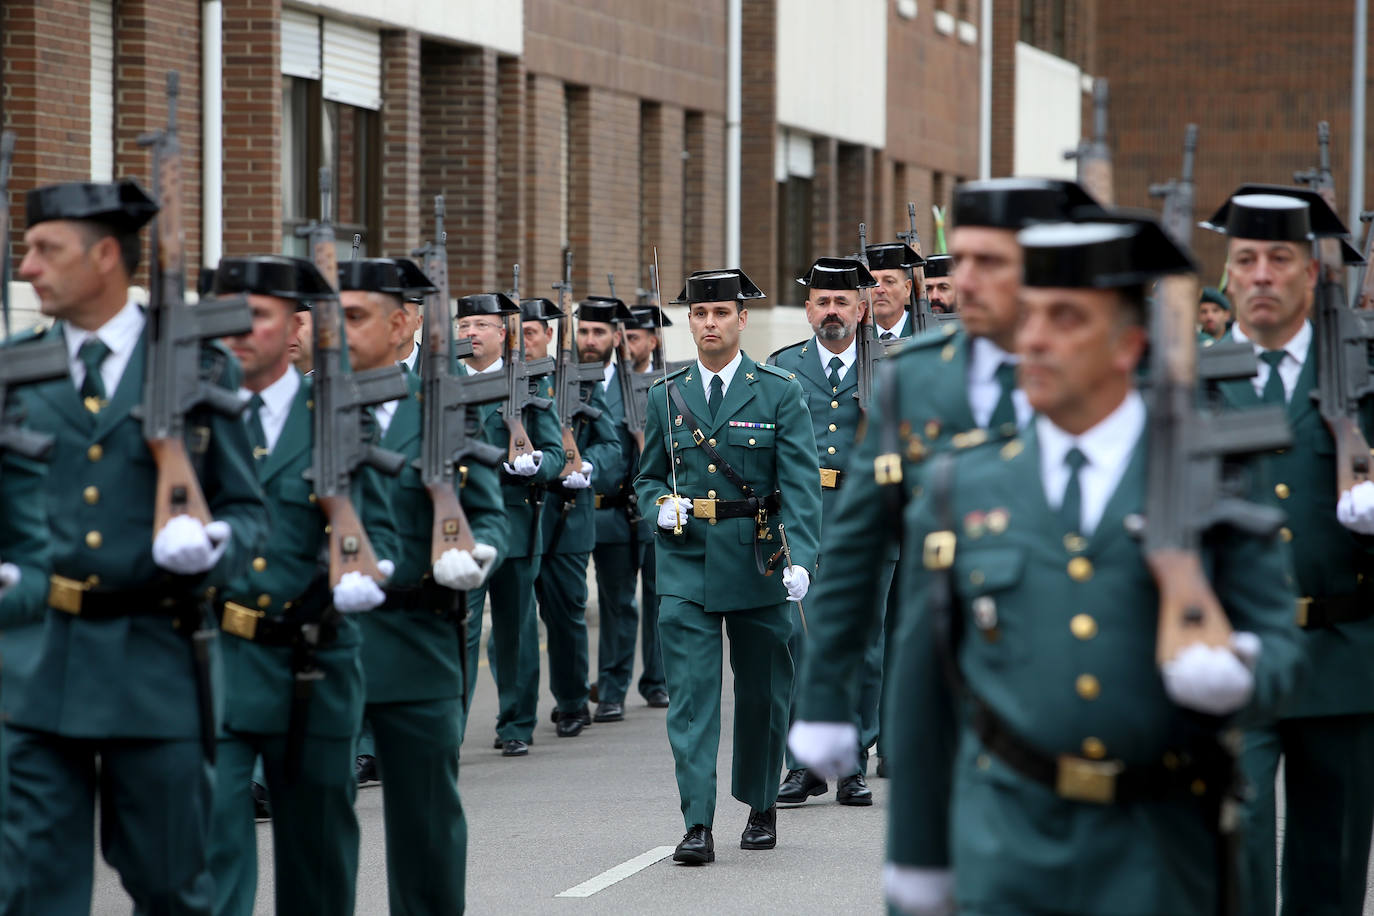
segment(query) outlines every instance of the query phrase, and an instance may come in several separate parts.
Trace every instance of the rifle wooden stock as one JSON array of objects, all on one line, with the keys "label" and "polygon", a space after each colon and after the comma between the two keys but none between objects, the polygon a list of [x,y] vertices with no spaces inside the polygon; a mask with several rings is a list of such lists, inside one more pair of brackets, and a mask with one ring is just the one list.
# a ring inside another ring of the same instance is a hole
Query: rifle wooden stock
[{"label": "rifle wooden stock", "polygon": [[562,440],[565,453],[567,457],[563,468],[559,475],[559,479],[566,479],[570,474],[581,471],[582,457],[578,448],[572,428],[565,425],[562,430]]},{"label": "rifle wooden stock", "polygon": [[509,437],[508,452],[508,462],[513,465],[518,456],[532,454],[534,450],[521,417],[517,415],[504,417],[503,421]]},{"label": "rifle wooden stock", "polygon": [[331,587],[337,585],[345,573],[357,571],[379,582],[385,578],[378,569],[376,556],[352,502],[346,495],[319,498],[319,504],[328,521],[327,531],[329,539],[329,574]]},{"label": "rifle wooden stock", "polygon": [[475,546],[475,541],[468,521],[453,487],[442,484],[426,486],[434,508],[431,548],[431,565],[438,560],[447,550],[454,549],[471,552]]},{"label": "rifle wooden stock", "polygon": [[1347,492],[1357,485],[1370,479],[1370,447],[1357,421],[1352,416],[1343,415],[1326,421],[1335,443],[1336,453],[1336,467],[1338,495]]},{"label": "rifle wooden stock", "polygon": [[146,439],[157,469],[153,531],[155,536],[173,518],[180,515],[188,515],[204,524],[209,524],[213,519],[193,468],[183,440],[179,438]]},{"label": "rifle wooden stock", "polygon": [[1157,662],[1162,665],[1173,659],[1188,646],[1199,643],[1214,647],[1229,648],[1232,631],[1230,622],[1204,573],[1198,553],[1192,550],[1160,550],[1147,555],[1147,563],[1155,579],[1160,597],[1156,655]]}]

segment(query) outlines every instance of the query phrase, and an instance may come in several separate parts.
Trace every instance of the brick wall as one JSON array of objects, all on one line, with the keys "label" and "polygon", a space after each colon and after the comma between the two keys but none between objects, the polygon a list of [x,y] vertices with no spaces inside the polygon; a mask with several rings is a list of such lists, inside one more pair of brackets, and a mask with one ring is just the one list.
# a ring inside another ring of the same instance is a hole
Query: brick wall
[{"label": "brick wall", "polygon": [[[563,269],[562,250],[565,241],[561,227],[565,203],[563,198],[561,181],[565,166],[561,134],[565,100],[564,85],[559,79],[529,72],[525,97],[525,171],[523,192],[525,211],[525,259],[521,271],[527,271],[534,289],[545,290],[555,282],[561,282]],[[576,287],[573,295],[580,298],[585,290]],[[574,251],[574,261],[580,260],[585,253]]]},{"label": "brick wall", "polygon": [[[889,4],[888,22],[887,155],[898,161],[917,163],[927,167],[966,175],[977,174],[979,83],[979,46],[962,43],[956,35],[944,35],[935,30],[932,6],[922,3],[916,18],[907,20],[896,13],[896,4]],[[1015,19],[998,18],[994,39],[1002,32],[1014,39]]]},{"label": "brick wall", "polygon": [[[842,256],[858,252],[858,226],[861,221],[871,224],[873,217],[873,185],[872,150],[863,146],[841,143],[838,148],[838,170],[835,253]],[[869,228],[869,238],[876,242],[878,238]]]},{"label": "brick wall", "polygon": [[575,252],[574,286],[579,296],[608,293],[606,273],[614,273],[619,297],[632,302],[641,273],[640,220],[639,100],[631,96],[594,87],[570,87],[568,93],[569,115],[569,141],[568,220],[569,242]]},{"label": "brick wall", "polygon": [[412,30],[390,30],[382,33],[382,109],[380,113],[380,240],[369,240],[368,251],[375,256],[407,256],[420,242],[431,235],[432,198],[421,198],[420,164],[415,155],[416,138],[420,135],[421,43],[419,34]]},{"label": "brick wall", "polygon": [[[812,184],[812,224],[811,243],[812,257],[833,256],[838,250],[838,197],[840,182],[838,159],[838,142],[832,137],[814,137],[812,142],[814,170]],[[791,291],[783,283],[780,290]]]},{"label": "brick wall", "polygon": [[993,28],[991,131],[991,151],[990,172],[993,177],[1011,175],[1014,159],[1015,103],[1015,49],[1019,35],[1020,0],[993,0],[993,21],[1006,26]]},{"label": "brick wall", "polygon": [[639,286],[650,289],[649,269],[657,249],[661,291],[666,302],[679,292],[677,285],[682,276],[684,171],[682,158],[684,131],[684,111],[677,106],[654,102],[641,103],[641,139],[640,143],[642,202],[642,218],[640,232],[640,259],[643,266]]},{"label": "brick wall", "polygon": [[[280,71],[280,0],[225,0],[223,7],[223,164],[224,184],[223,207],[223,247],[226,257],[280,251],[282,199],[280,155],[282,140],[282,77]],[[199,220],[198,200],[193,218]]]},{"label": "brick wall", "polygon": [[[751,225],[766,222],[771,229],[770,239],[776,239],[776,211],[772,210],[748,217],[748,203],[741,203],[742,265],[726,265],[724,245],[724,122],[718,116],[692,112],[686,118],[685,202],[682,276],[695,270],[739,266],[766,292],[772,277],[749,265],[749,246],[758,240],[751,238]],[[745,202],[754,191],[746,169],[741,196]],[[770,172],[767,184],[776,207],[777,190]],[[769,250],[769,265],[776,263],[775,244]]]},{"label": "brick wall", "polygon": [[512,264],[520,263],[522,268],[521,296],[546,296],[550,282],[538,282],[525,255],[525,220],[523,166],[524,161],[526,72],[522,61],[518,58],[500,57],[497,64],[497,143],[496,156],[497,258],[498,274],[509,271]]}]

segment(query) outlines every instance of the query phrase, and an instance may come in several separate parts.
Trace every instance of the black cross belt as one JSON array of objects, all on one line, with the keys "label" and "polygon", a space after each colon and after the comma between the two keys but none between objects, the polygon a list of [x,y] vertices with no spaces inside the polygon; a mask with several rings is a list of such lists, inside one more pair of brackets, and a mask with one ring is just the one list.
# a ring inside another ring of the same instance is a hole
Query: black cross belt
[{"label": "black cross belt", "polygon": [[1368,577],[1361,581],[1355,592],[1339,595],[1313,599],[1306,597],[1297,599],[1296,623],[1303,629],[1314,629],[1362,621],[1374,615],[1374,577]]}]

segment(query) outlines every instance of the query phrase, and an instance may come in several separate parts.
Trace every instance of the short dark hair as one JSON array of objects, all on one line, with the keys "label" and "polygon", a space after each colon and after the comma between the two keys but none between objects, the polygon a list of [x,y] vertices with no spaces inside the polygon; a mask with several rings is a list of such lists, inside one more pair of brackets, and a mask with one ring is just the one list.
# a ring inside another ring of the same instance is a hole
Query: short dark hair
[{"label": "short dark hair", "polygon": [[89,220],[78,220],[86,239],[86,250],[108,236],[115,239],[119,247],[121,259],[129,277],[133,277],[140,263],[142,245],[138,230],[130,232],[121,232],[105,223]]},{"label": "short dark hair", "polygon": [[1126,322],[1130,325],[1143,327],[1147,326],[1147,299],[1145,287],[1142,283],[1129,286],[1118,288],[1123,316]]}]

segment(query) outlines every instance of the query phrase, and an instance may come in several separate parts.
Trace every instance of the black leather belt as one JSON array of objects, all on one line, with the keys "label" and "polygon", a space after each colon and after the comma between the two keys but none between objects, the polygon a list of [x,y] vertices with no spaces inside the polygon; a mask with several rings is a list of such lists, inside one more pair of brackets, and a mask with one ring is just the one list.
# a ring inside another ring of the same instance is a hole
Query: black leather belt
[{"label": "black leather belt", "polygon": [[53,574],[50,578],[48,605],[56,610],[85,619],[100,620],[131,616],[160,616],[170,618],[181,618],[190,614],[200,614],[203,596],[188,594],[184,591],[172,591],[165,587],[152,587],[112,590],[101,590],[92,587],[85,582]]},{"label": "black leather belt", "polygon": [[615,494],[595,494],[595,509],[627,508],[636,502],[634,495],[631,491],[622,491]]},{"label": "black leather belt", "polygon": [[1296,622],[1302,629],[1315,629],[1361,621],[1374,616],[1374,577],[1363,579],[1355,591],[1347,594],[1313,599],[1309,597],[1298,598],[1296,610]]},{"label": "black leather belt", "polygon": [[250,608],[235,602],[226,601],[220,606],[219,615],[222,632],[262,645],[281,646],[293,646],[301,637],[302,626],[312,623],[320,624],[318,644],[323,645],[334,641],[338,634],[333,618],[321,621],[316,614],[313,618],[303,615],[268,615],[264,611]]},{"label": "black leather belt", "polygon": [[979,699],[974,696],[973,727],[984,747],[1018,773],[1055,791],[1059,797],[1078,802],[1105,804],[1155,801],[1173,798],[1190,798],[1218,805],[1230,789],[1233,773],[1233,760],[1220,745],[1209,746],[1200,753],[1177,753],[1166,755],[1166,763],[1147,766],[1130,766],[1119,760],[1093,759],[1072,755],[1050,755],[1028,744]]},{"label": "black leather belt", "polygon": [[439,584],[427,576],[418,586],[388,587],[384,589],[387,607],[398,607],[428,610],[442,616],[450,616],[455,612],[455,596],[462,594]]},{"label": "black leather belt", "polygon": [[762,511],[769,514],[776,513],[780,506],[780,494],[775,492],[761,499],[755,498],[732,500],[708,499],[691,499],[692,505],[693,517],[709,519],[754,518]]}]

